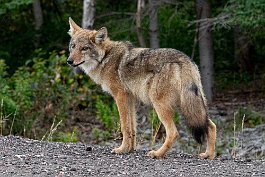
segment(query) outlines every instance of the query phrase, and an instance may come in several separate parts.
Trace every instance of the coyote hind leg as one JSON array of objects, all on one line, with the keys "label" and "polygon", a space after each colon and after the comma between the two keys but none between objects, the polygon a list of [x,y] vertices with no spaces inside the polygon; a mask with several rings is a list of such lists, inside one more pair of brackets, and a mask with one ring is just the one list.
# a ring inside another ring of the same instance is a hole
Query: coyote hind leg
[{"label": "coyote hind leg", "polygon": [[209,119],[208,133],[207,136],[207,144],[205,153],[202,153],[198,156],[202,159],[206,159],[207,158],[212,160],[215,156],[215,151],[216,135],[216,125]]},{"label": "coyote hind leg", "polygon": [[155,151],[155,150],[150,151],[147,155],[153,157],[161,157],[165,155],[166,153],[172,146],[175,141],[175,140],[179,135],[173,120],[174,111],[168,108],[162,107],[163,104],[159,104],[159,102],[156,106],[155,104],[154,107],[157,113],[160,120],[164,126],[166,131],[166,139],[164,143],[159,149]]}]

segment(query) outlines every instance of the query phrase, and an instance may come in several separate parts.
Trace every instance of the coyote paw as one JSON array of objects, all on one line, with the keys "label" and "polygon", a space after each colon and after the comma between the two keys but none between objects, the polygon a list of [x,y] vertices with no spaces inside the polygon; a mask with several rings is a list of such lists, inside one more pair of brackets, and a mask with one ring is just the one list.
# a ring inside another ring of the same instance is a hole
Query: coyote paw
[{"label": "coyote paw", "polygon": [[211,160],[214,159],[215,156],[214,153],[210,153],[207,152],[199,154],[199,158],[202,159],[207,159],[207,158]]},{"label": "coyote paw", "polygon": [[125,153],[127,150],[125,148],[119,147],[118,148],[114,148],[111,152],[111,153],[122,154],[120,153]]},{"label": "coyote paw", "polygon": [[115,148],[110,152],[118,154],[124,153],[127,153],[133,151],[133,149],[127,147],[121,146],[117,148]]},{"label": "coyote paw", "polygon": [[154,158],[159,158],[164,156],[165,155],[158,152],[160,151],[151,150],[153,151],[149,151],[147,154],[147,156]]}]

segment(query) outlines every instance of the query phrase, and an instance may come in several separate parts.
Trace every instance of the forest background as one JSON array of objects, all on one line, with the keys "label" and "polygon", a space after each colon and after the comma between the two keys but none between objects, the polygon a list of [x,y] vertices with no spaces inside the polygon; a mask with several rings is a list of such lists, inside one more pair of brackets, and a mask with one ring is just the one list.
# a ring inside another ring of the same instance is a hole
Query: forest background
[{"label": "forest background", "polygon": [[[109,35],[112,40],[129,40],[136,46],[156,48],[160,47],[173,48],[185,52],[200,68],[204,87],[210,108],[225,102],[228,107],[233,107],[233,118],[238,118],[235,122],[241,125],[242,117],[246,127],[254,127],[260,124],[264,124],[265,64],[265,0],[162,0],[158,1],[152,0],[83,0],[0,0],[0,135],[6,135],[10,134],[39,139],[58,141],[85,141],[89,139],[96,143],[120,136],[119,132],[118,113],[112,98],[107,94],[102,92],[100,87],[96,85],[83,73],[76,74],[74,70],[66,64],[70,37],[67,33],[69,29],[68,18],[72,17],[77,23],[85,28],[98,29],[103,26],[108,28]],[[152,138],[159,131],[163,131],[153,111],[144,111],[145,117],[152,127]],[[222,124],[216,116],[212,118],[221,128]],[[253,106],[258,101],[259,108]],[[179,123],[179,114],[175,119]],[[138,115],[142,115],[140,109]]]}]

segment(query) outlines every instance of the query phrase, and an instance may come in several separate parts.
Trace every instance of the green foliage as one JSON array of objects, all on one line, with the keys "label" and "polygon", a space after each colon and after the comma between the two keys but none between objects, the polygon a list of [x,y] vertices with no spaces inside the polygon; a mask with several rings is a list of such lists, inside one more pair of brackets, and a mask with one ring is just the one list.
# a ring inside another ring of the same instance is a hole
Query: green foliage
[{"label": "green foliage", "polygon": [[3,105],[0,111],[2,113],[5,115],[15,114],[14,113],[16,112],[17,106],[16,104],[10,97],[2,95],[1,93],[0,96],[0,100],[3,104]]},{"label": "green foliage", "polygon": [[9,76],[8,75],[7,72],[7,68],[8,68],[4,60],[0,60],[0,93],[3,94],[7,94],[9,91],[9,86],[7,85],[7,81],[5,77]]},{"label": "green foliage", "polygon": [[16,109],[16,105],[14,101],[10,98],[10,86],[8,84],[8,80],[6,78],[8,75],[6,71],[8,67],[7,66],[4,61],[5,60],[0,60],[0,100],[3,104],[4,105],[0,108],[3,110],[0,110],[2,114],[8,115],[14,113]]},{"label": "green foliage", "polygon": [[13,91],[12,96],[15,102],[19,103],[21,111],[22,110],[27,110],[31,108],[32,106],[32,99],[33,95],[31,83],[31,78],[32,80],[30,73],[24,70],[24,68],[19,68],[14,74],[12,77],[11,82],[13,83],[12,88],[13,86]]},{"label": "green foliage", "polygon": [[[97,29],[101,28],[103,26],[107,27],[110,38],[114,40],[121,40],[125,41],[126,40],[130,41],[137,46],[137,37],[135,29],[134,20],[134,15],[137,3],[127,0],[117,2],[119,3],[114,3],[111,1],[102,0],[98,0],[97,2],[96,9],[96,13],[99,14],[97,20],[95,20],[94,28]],[[114,13],[117,12],[117,14]]]},{"label": "green foliage", "polygon": [[7,79],[6,78],[8,75],[6,71],[7,67],[7,66],[3,60],[0,60],[0,106],[0,125],[1,135],[7,133],[8,133],[7,128],[8,124],[7,124],[9,119],[12,119],[14,114],[15,114],[17,107],[16,103],[13,100],[10,96],[11,95],[9,83]]},{"label": "green foliage", "polygon": [[[155,110],[153,109],[149,111],[149,116],[148,114],[149,121],[151,124],[151,138],[149,139],[153,140],[151,142],[151,147],[153,147],[157,137],[157,135],[159,132],[161,128],[162,123],[161,122],[159,119],[159,118]],[[178,124],[180,120],[180,116],[178,112],[175,112],[173,119],[176,124]]]},{"label": "green foliage", "polygon": [[[264,38],[265,30],[265,15],[264,11],[265,7],[265,1],[255,0],[230,0],[224,8],[222,13],[224,14],[228,14],[230,16],[224,22],[233,27],[236,26],[240,26],[243,30],[245,34],[244,35],[249,37],[252,40],[248,41],[248,42],[254,46],[255,46],[255,52],[252,51],[252,57],[253,63],[259,63],[265,60],[263,60],[264,56],[264,50],[261,49],[264,48],[264,44],[265,36]],[[223,23],[222,19],[219,23],[221,24]]]},{"label": "green foliage", "polygon": [[[158,116],[155,110],[153,108],[150,112],[149,110],[149,115],[148,115],[150,123],[151,123],[153,127],[157,127],[160,123],[159,117]],[[177,112],[175,112],[173,119],[176,124],[178,124],[180,121],[180,114]]]},{"label": "green foliage", "polygon": [[2,82],[3,77],[7,76],[7,72],[6,71],[8,67],[7,66],[4,60],[0,60],[0,78]]},{"label": "green foliage", "polygon": [[[36,50],[36,57],[29,61],[23,66],[18,69],[11,77],[7,77],[6,67],[5,63],[1,60],[0,65],[0,71],[1,75],[0,80],[1,81],[0,85],[1,89],[0,93],[0,97],[3,101],[3,108],[6,114],[14,114],[17,109],[17,117],[12,128],[12,133],[15,134],[22,134],[21,133],[30,135],[33,127],[38,129],[38,126],[46,126],[42,124],[51,124],[56,116],[56,121],[63,120],[68,116],[67,112],[64,110],[67,110],[74,105],[78,104],[75,98],[84,96],[86,91],[84,84],[87,80],[83,78],[79,87],[71,68],[66,63],[66,57],[63,50],[60,53],[54,52],[49,53],[48,58],[46,58],[47,54],[41,50]],[[7,125],[11,125],[12,119],[9,119]],[[6,127],[8,130],[10,127]],[[5,131],[9,133],[9,130]],[[81,94],[77,93],[81,92]]]},{"label": "green foliage", "polygon": [[161,123],[157,114],[153,108],[150,112],[149,110],[149,115],[148,116],[150,124],[151,122],[152,129],[157,129],[158,125],[159,127]]},{"label": "green foliage", "polygon": [[186,1],[182,3],[181,4],[181,5],[174,6],[165,4],[166,5],[162,5],[159,9],[158,18],[159,24],[158,24],[160,40],[160,45],[161,47],[170,48],[174,48],[184,52],[185,53],[190,56],[192,53],[192,47],[195,34],[195,27],[190,25],[190,21],[194,20],[195,14],[195,5],[193,1]]},{"label": "green foliage", "polygon": [[5,14],[8,10],[12,10],[17,9],[22,6],[31,4],[34,1],[32,0],[1,0],[0,13],[0,15]]},{"label": "green foliage", "polygon": [[246,72],[238,73],[234,71],[235,72],[225,71],[227,72],[220,73],[220,74],[216,76],[216,85],[218,85],[218,89],[222,90],[237,89],[246,89],[250,87],[251,87],[251,81],[253,80],[253,76]]},{"label": "green foliage", "polygon": [[228,4],[225,8],[224,11],[228,13],[231,13],[232,17],[231,18],[231,23],[234,24],[240,24],[243,28],[247,28],[247,29],[251,28],[255,28],[264,27],[265,23],[265,15],[264,11],[265,7],[265,3],[264,1],[256,0],[230,0]]},{"label": "green foliage", "polygon": [[235,124],[240,125],[241,125],[242,120],[244,119],[244,127],[255,127],[257,125],[264,124],[265,122],[265,114],[260,112],[257,112],[249,108],[241,107],[240,107],[236,115],[236,119],[237,123]]},{"label": "green foliage", "polygon": [[[3,108],[0,110],[6,115],[14,114],[17,110],[17,116],[13,123],[12,130],[13,134],[23,134],[28,136],[32,136],[32,130],[40,137],[47,131],[47,128],[43,129],[42,127],[53,124],[53,122],[64,121],[66,117],[69,117],[69,112],[66,111],[78,105],[87,108],[97,109],[96,113],[99,120],[100,119],[109,132],[109,133],[115,129],[118,121],[118,110],[112,98],[101,92],[95,84],[82,75],[75,76],[71,68],[66,63],[65,51],[57,52],[50,52],[47,56],[47,53],[40,49],[35,51],[36,56],[32,60],[28,60],[24,66],[19,67],[11,77],[8,77],[8,73],[6,71],[7,67],[3,60],[0,60],[0,71],[1,75],[0,80],[1,81],[0,86],[1,87],[0,98],[3,102]],[[63,133],[59,130],[60,134],[53,136],[54,140],[63,141],[69,141],[69,133]],[[3,129],[5,129],[4,134],[9,133],[13,116],[9,116]],[[106,132],[101,134],[103,134],[105,138],[108,137]],[[99,138],[96,132],[95,130],[94,135]],[[71,138],[76,140],[77,135]]]},{"label": "green foliage", "polygon": [[97,141],[103,141],[108,139],[112,136],[110,132],[108,131],[103,130],[98,128],[93,128],[91,132],[92,138]]},{"label": "green foliage", "polygon": [[108,100],[107,97],[104,97],[98,96],[96,100],[96,108],[97,110],[96,114],[98,119],[102,121],[102,122],[108,130],[114,130],[117,124],[119,115],[117,107],[113,100],[111,99]]},{"label": "green foliage", "polygon": [[[264,27],[265,23],[265,15],[264,13],[265,5],[264,1],[256,0],[229,0],[225,5],[221,2],[213,2],[211,3],[217,7],[213,7],[213,13],[216,18],[217,28],[214,28],[213,35],[214,42],[215,60],[215,72],[219,74],[216,76],[225,74],[228,78],[232,78],[236,75],[241,74],[246,75],[243,73],[239,73],[238,68],[238,63],[235,59],[235,51],[240,49],[234,49],[234,35],[235,31],[233,30],[235,26],[239,27],[242,31],[242,37],[247,37],[248,41],[247,42],[251,47],[249,53],[251,59],[251,63],[247,64],[253,66],[253,71],[247,74],[252,74],[257,75],[254,77],[245,75],[251,80],[257,79],[257,76],[261,75],[264,68],[264,45],[265,37],[264,39],[265,29]],[[239,84],[242,79],[240,77],[236,77],[239,79],[233,79],[229,81],[231,82],[237,81]],[[241,50],[245,50],[243,44]],[[216,80],[220,83],[222,83],[222,80]],[[219,17],[226,17],[223,19]],[[223,27],[226,27],[225,31]],[[223,83],[222,85],[227,85]]]},{"label": "green foliage", "polygon": [[80,133],[77,128],[73,128],[75,129],[71,132],[59,132],[56,134],[55,135],[53,139],[53,141],[66,142],[64,143],[71,142],[77,142],[79,138],[80,134]]},{"label": "green foliage", "polygon": [[[44,23],[40,30],[35,30],[34,25],[34,16],[32,12],[32,0],[1,0],[0,9],[3,13],[0,16],[1,21],[0,28],[0,43],[6,45],[0,45],[0,58],[5,59],[9,67],[8,73],[13,73],[18,67],[23,66],[26,61],[36,57],[34,52],[36,48],[43,48],[47,51],[59,50],[57,51],[66,50],[68,48],[67,44],[70,38],[67,32],[69,30],[68,21],[68,17],[74,14],[80,14],[77,12],[82,12],[82,1],[73,1],[69,0],[63,1],[58,1],[42,0],[41,5],[44,19]],[[81,19],[82,13],[76,17],[76,19]],[[12,10],[7,8],[11,7],[12,7]]]},{"label": "green foliage", "polygon": [[181,117],[179,113],[177,112],[175,112],[174,117],[174,121],[177,125],[178,124],[180,123],[180,119]]}]

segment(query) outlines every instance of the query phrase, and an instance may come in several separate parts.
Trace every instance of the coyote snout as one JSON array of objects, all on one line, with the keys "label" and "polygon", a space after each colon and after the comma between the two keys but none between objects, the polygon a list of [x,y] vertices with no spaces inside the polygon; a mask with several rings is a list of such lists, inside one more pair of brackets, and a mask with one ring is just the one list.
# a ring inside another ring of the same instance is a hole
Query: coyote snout
[{"label": "coyote snout", "polygon": [[186,54],[174,49],[165,49],[135,48],[130,42],[118,41],[113,41],[109,39],[106,27],[97,30],[89,30],[80,28],[71,18],[69,19],[71,40],[69,45],[70,55],[67,61],[68,64],[75,67],[78,66],[82,69],[97,83],[101,85],[103,90],[106,91],[112,95],[117,105],[120,117],[121,130],[123,137],[121,146],[113,150],[114,153],[130,152],[136,149],[136,106],[140,101],[153,107],[164,126],[166,131],[166,138],[162,147],[155,151],[151,151],[147,154],[152,157],[163,157],[172,146],[179,134],[173,120],[174,112],[179,109],[186,119],[188,124],[195,139],[199,143],[203,143],[207,140],[205,153],[200,153],[200,158],[204,158],[213,159],[215,154],[216,132],[216,126],[210,119],[206,101],[202,87],[200,75],[198,68],[190,59]]},{"label": "coyote snout", "polygon": [[72,66],[73,66],[73,62],[74,62],[72,58],[68,58],[67,61],[68,64]]},{"label": "coyote snout", "polygon": [[73,59],[72,58],[68,58],[67,60],[67,64],[69,64],[71,66],[76,67],[84,63],[86,61],[82,61],[79,63],[75,64]]}]

